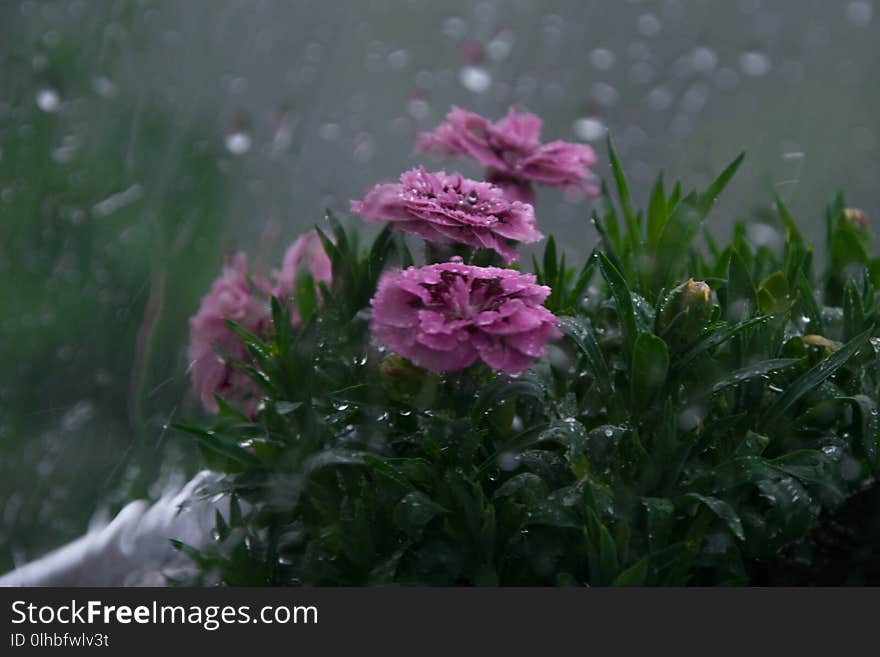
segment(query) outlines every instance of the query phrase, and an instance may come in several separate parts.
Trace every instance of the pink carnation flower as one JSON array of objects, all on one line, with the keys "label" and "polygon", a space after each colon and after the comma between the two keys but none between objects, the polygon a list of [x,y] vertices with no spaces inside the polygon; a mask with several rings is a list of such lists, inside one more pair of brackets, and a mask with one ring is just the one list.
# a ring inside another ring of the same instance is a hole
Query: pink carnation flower
[{"label": "pink carnation flower", "polygon": [[[316,231],[312,230],[302,235],[289,246],[284,256],[281,270],[272,273],[276,283],[271,293],[282,300],[294,296],[297,288],[297,278],[301,271],[308,271],[316,285],[321,282],[329,285],[332,280],[332,264]],[[291,319],[294,327],[298,327],[300,323],[299,313],[294,305],[291,311]]]},{"label": "pink carnation flower", "polygon": [[417,139],[417,149],[445,156],[464,156],[474,159],[486,167],[488,180],[503,186],[511,198],[533,203],[534,195],[530,183],[537,183],[558,187],[578,189],[595,196],[599,191],[593,183],[595,176],[589,169],[596,161],[595,153],[589,145],[558,141],[541,144],[540,139],[542,121],[538,116],[528,113],[518,113],[510,107],[507,116],[494,123],[481,116],[454,106],[444,121],[434,131],[422,133]]},{"label": "pink carnation flower", "polygon": [[377,293],[372,300],[373,317],[371,327],[372,334],[392,351],[421,367],[437,372],[460,370],[480,360],[493,369],[515,374],[521,373],[538,357],[544,355],[546,343],[562,336],[556,327],[557,318],[541,304],[550,293],[550,287],[535,284],[535,276],[508,269],[472,266],[452,262],[386,272],[379,281]]},{"label": "pink carnation flower", "polygon": [[248,277],[246,253],[240,252],[234,255],[231,263],[225,266],[222,274],[203,298],[197,314],[190,319],[190,340],[188,358],[191,364],[193,389],[207,410],[217,412],[214,394],[239,405],[249,416],[255,413],[260,393],[259,387],[245,374],[234,369],[226,362],[226,358],[245,362],[249,360],[245,345],[223,322],[227,319],[236,322],[255,335],[264,336],[270,331],[271,319],[264,299],[254,294],[254,289],[267,296],[269,292],[268,282],[256,276]]},{"label": "pink carnation flower", "polygon": [[533,207],[529,204],[510,200],[501,188],[489,183],[465,179],[460,174],[430,173],[421,168],[402,173],[399,183],[381,184],[374,186],[361,201],[351,201],[351,211],[360,215],[368,222],[392,221],[402,230],[418,235],[427,241],[464,244],[472,247],[496,250],[508,264],[517,258],[517,253],[507,240],[529,243],[537,241],[543,237],[537,229]]}]

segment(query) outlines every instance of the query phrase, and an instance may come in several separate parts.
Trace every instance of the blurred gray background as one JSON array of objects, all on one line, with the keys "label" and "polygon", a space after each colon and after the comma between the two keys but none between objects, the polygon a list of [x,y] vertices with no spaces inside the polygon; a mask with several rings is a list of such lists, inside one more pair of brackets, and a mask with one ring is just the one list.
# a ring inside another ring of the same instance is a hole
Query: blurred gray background
[{"label": "blurred gray background", "polygon": [[[659,170],[689,186],[703,184],[743,149],[746,162],[709,221],[722,237],[735,217],[761,216],[778,192],[814,240],[821,236],[823,204],[839,188],[876,223],[880,166],[880,7],[873,0],[693,0],[619,1],[239,0],[6,1],[0,4],[0,512],[0,572],[82,532],[96,508],[110,513],[132,494],[155,495],[171,471],[193,467],[192,453],[166,424],[198,410],[186,396],[186,323],[228,251],[243,247],[267,270],[296,235],[320,220],[325,206],[345,213],[348,199],[418,163],[479,174],[473,165],[414,155],[414,136],[440,121],[453,103],[497,119],[511,104],[544,117],[544,138],[592,142],[598,154],[597,174],[609,174],[603,138],[610,130],[639,200]],[[560,236],[570,256],[587,254],[594,244],[587,201],[542,189],[536,206],[541,229]]]}]

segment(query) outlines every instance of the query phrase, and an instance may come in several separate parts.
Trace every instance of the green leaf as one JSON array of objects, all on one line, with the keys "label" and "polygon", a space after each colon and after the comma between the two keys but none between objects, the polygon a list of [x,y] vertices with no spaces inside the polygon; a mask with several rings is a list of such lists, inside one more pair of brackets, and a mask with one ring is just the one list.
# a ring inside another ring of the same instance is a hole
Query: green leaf
[{"label": "green leaf", "polygon": [[663,183],[663,176],[661,172],[656,179],[651,191],[649,203],[647,226],[647,242],[652,251],[656,247],[668,217],[668,209],[664,192]]},{"label": "green leaf", "polygon": [[587,370],[596,380],[601,389],[606,391],[610,389],[611,381],[610,371],[603,352],[590,325],[584,321],[571,317],[560,317],[558,328],[574,343],[585,358],[587,363]]},{"label": "green leaf", "polygon": [[761,284],[757,293],[757,301],[758,307],[761,313],[769,315],[782,313],[789,308],[789,291],[787,279],[781,271],[777,271],[765,279]]},{"label": "green leaf", "polygon": [[628,360],[631,360],[633,348],[638,333],[631,292],[622,274],[608,259],[601,251],[597,253],[600,271],[605,279],[615,300],[624,340],[625,351]]},{"label": "green leaf", "polygon": [[844,325],[844,339],[847,340],[851,339],[860,333],[865,328],[866,320],[863,306],[861,296],[855,283],[853,280],[848,280],[844,288],[844,301],[843,305]]},{"label": "green leaf", "polygon": [[700,196],[698,205],[703,216],[707,213],[734,175],[744,159],[746,152],[741,152],[719,175]]},{"label": "green leaf", "polygon": [[645,556],[640,559],[634,564],[619,574],[613,582],[613,586],[624,587],[637,587],[644,586],[648,575],[649,560],[649,556]]},{"label": "green leaf", "polygon": [[406,490],[414,490],[414,486],[402,473],[382,459],[371,455],[364,455],[363,462],[371,472],[384,478],[394,482]]},{"label": "green leaf", "polygon": [[704,217],[698,206],[698,199],[696,193],[692,192],[677,204],[669,216],[659,238],[655,252],[656,267],[653,279],[654,291],[677,284],[684,277],[687,264],[687,255]]},{"label": "green leaf", "polygon": [[878,423],[878,410],[876,401],[864,394],[860,394],[850,397],[839,397],[837,401],[850,404],[858,420],[857,428],[858,438],[858,447],[875,472],[880,472],[880,423]]},{"label": "green leaf", "polygon": [[614,240],[609,234],[606,229],[606,225],[593,210],[591,214],[591,221],[599,234],[604,253],[619,271],[623,271],[623,264]]},{"label": "green leaf", "polygon": [[750,316],[756,306],[757,293],[749,271],[742,257],[737,250],[733,249],[730,252],[730,258],[728,268],[728,277],[725,295],[725,316],[729,321],[742,322]]},{"label": "green leaf", "polygon": [[627,235],[633,252],[637,252],[639,244],[641,240],[641,228],[634,210],[626,178],[609,135],[607,138],[607,146],[609,154],[609,158],[620,202],[627,228]]},{"label": "green leaf", "polygon": [[655,335],[647,333],[642,333],[636,338],[633,350],[631,373],[631,397],[634,408],[647,404],[664,385],[669,367],[669,355],[668,348],[664,340]]},{"label": "green leaf", "polygon": [[302,324],[307,324],[318,311],[318,302],[314,280],[309,272],[300,272],[296,278],[296,302]]},{"label": "green leaf", "polygon": [[543,261],[543,269],[542,276],[545,284],[552,286],[557,284],[558,271],[557,267],[558,263],[554,235],[550,235],[547,239],[544,252]]},{"label": "green leaf", "polygon": [[835,352],[814,366],[791,384],[769,409],[766,416],[767,421],[772,423],[779,419],[806,394],[813,390],[847,363],[852,356],[867,342],[872,330],[870,329],[851,340]]},{"label": "green leaf", "polygon": [[447,509],[419,491],[413,491],[406,494],[396,505],[393,512],[395,525],[409,535],[417,535],[431,520],[440,515],[450,513]]},{"label": "green leaf", "polygon": [[803,237],[792,216],[777,193],[774,197],[777,210],[784,223],[786,230],[786,241],[802,247],[805,243]]},{"label": "green leaf", "polygon": [[769,445],[770,439],[766,436],[749,430],[743,439],[737,447],[733,456],[738,457],[760,456]]},{"label": "green leaf", "polygon": [[612,583],[618,574],[618,558],[616,545],[608,529],[599,519],[595,512],[591,509],[587,509],[586,514],[587,521],[584,531],[588,546],[587,550],[590,575],[590,585],[595,586],[606,586]]},{"label": "green leaf", "polygon": [[840,495],[843,495],[835,482],[836,475],[834,462],[824,453],[818,450],[800,449],[768,461],[772,466],[785,474],[792,476],[805,483],[817,484],[828,487]]},{"label": "green leaf", "polygon": [[750,365],[727,374],[717,381],[712,387],[712,394],[717,394],[732,386],[742,385],[756,378],[762,377],[772,372],[779,371],[798,364],[802,362],[801,359],[781,358],[783,359],[771,359]]},{"label": "green leaf", "polygon": [[769,318],[765,316],[759,316],[754,318],[746,320],[726,329],[711,332],[687,352],[682,357],[675,365],[674,369],[676,373],[684,371],[700,356],[730,340],[732,338],[750,329],[767,322]]},{"label": "green leaf", "polygon": [[696,493],[689,493],[684,496],[693,499],[703,504],[725,523],[733,534],[741,541],[745,541],[745,535],[741,519],[734,509],[725,501],[715,497],[706,496]]}]

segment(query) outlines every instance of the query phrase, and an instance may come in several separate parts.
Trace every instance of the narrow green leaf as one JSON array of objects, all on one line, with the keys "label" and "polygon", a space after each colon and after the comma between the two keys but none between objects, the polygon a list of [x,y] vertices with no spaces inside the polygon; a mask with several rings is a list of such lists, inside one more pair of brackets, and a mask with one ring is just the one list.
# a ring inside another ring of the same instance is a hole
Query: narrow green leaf
[{"label": "narrow green leaf", "polygon": [[725,302],[725,317],[730,321],[741,322],[747,319],[752,313],[756,306],[757,300],[756,290],[747,266],[741,255],[736,249],[731,249],[728,267],[728,275],[724,298]]},{"label": "narrow green leaf", "polygon": [[615,181],[621,207],[627,227],[628,237],[631,246],[636,252],[641,241],[641,228],[634,210],[626,178],[613,145],[610,135],[607,138],[607,145],[611,167]]},{"label": "narrow green leaf", "polygon": [[739,323],[729,328],[711,332],[687,352],[682,357],[674,366],[674,370],[676,373],[684,371],[690,365],[700,356],[709,351],[718,347],[737,335],[768,321],[769,318],[765,316],[758,316]]},{"label": "narrow green leaf", "polygon": [[647,225],[647,242],[652,251],[656,246],[668,218],[668,208],[664,190],[663,177],[662,172],[656,179],[650,194]]},{"label": "narrow green leaf", "polygon": [[644,586],[648,575],[648,568],[650,559],[648,555],[640,559],[634,564],[619,574],[613,582],[613,586],[620,587],[635,587]]},{"label": "narrow green leaf", "polygon": [[750,365],[727,374],[715,383],[712,387],[712,394],[717,394],[730,387],[744,384],[756,378],[764,376],[772,372],[782,370],[802,362],[801,359],[781,358],[783,359],[771,359]]},{"label": "narrow green leaf", "polygon": [[558,326],[565,335],[572,340],[586,359],[588,371],[594,376],[601,387],[607,387],[610,383],[610,372],[603,352],[590,326],[576,318],[568,317],[561,317]]},{"label": "narrow green leaf", "polygon": [[735,174],[745,157],[745,152],[741,152],[719,175],[700,196],[698,205],[702,214],[706,214],[724,189]]},{"label": "narrow green leaf", "polygon": [[875,472],[880,472],[880,423],[878,423],[878,407],[877,402],[866,395],[861,394],[850,397],[842,397],[837,400],[851,405],[858,421],[857,430],[859,440],[858,447]]},{"label": "narrow green leaf", "polygon": [[669,354],[666,342],[657,336],[649,333],[642,333],[636,339],[634,345],[631,370],[631,398],[634,410],[647,404],[664,385],[669,367]]},{"label": "narrow green leaf", "polygon": [[814,389],[848,362],[851,357],[865,344],[872,331],[869,329],[851,340],[832,354],[818,363],[791,384],[767,412],[767,422],[774,422],[779,419],[799,400],[805,395]]},{"label": "narrow green leaf", "polygon": [[745,541],[745,535],[741,519],[732,506],[723,500],[713,497],[701,495],[697,493],[689,493],[684,496],[696,500],[709,509],[720,519],[724,522],[737,539],[741,541]]},{"label": "narrow green leaf", "polygon": [[628,360],[631,360],[633,348],[638,332],[631,292],[623,276],[620,272],[603,253],[599,252],[597,254],[600,271],[608,284],[616,303],[619,318],[624,339],[625,351]]}]

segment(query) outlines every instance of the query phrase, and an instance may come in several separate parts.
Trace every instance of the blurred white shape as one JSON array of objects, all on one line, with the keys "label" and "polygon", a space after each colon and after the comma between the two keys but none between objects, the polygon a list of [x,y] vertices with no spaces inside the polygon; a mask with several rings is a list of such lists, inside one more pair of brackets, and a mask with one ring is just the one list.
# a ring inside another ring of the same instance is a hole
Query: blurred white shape
[{"label": "blurred white shape", "polygon": [[388,62],[392,69],[402,69],[406,67],[409,61],[409,56],[406,50],[400,49],[392,52],[388,55]]},{"label": "blurred white shape", "polygon": [[39,109],[47,113],[54,113],[59,109],[61,102],[60,96],[57,90],[48,87],[44,87],[37,91],[36,96],[36,103]]},{"label": "blurred white shape", "polygon": [[681,100],[681,106],[684,111],[691,113],[699,113],[705,105],[708,95],[708,89],[705,84],[699,83],[693,85],[686,91]]},{"label": "blurred white shape", "polygon": [[606,48],[595,48],[589,54],[589,58],[593,67],[599,70],[608,70],[613,67],[616,60],[616,56],[614,52]]},{"label": "blurred white shape", "polygon": [[140,184],[135,184],[122,191],[112,195],[97,203],[92,207],[91,212],[93,216],[100,217],[106,217],[123,207],[140,199],[143,193],[143,189]]},{"label": "blurred white shape", "polygon": [[406,108],[409,115],[413,118],[418,120],[427,118],[430,113],[430,106],[428,102],[422,98],[415,97],[408,100]]},{"label": "blurred white shape", "polygon": [[353,153],[353,158],[360,163],[367,163],[372,159],[374,152],[373,138],[368,132],[360,132],[355,139],[355,147]]},{"label": "blurred white shape", "polygon": [[691,64],[696,71],[703,72],[712,70],[716,67],[718,60],[715,51],[707,47],[701,46],[696,46],[691,53]]},{"label": "blurred white shape", "polygon": [[443,33],[447,36],[453,38],[461,38],[466,33],[467,25],[463,19],[459,17],[450,17],[443,22]]},{"label": "blurred white shape", "polygon": [[731,69],[727,68],[723,68],[718,70],[715,76],[715,80],[719,88],[727,90],[735,88],[739,81],[739,77],[737,73]]},{"label": "blurred white shape", "polygon": [[52,151],[52,157],[56,162],[63,163],[69,162],[73,159],[80,144],[79,138],[75,135],[68,135],[63,138],[61,145],[56,148]]},{"label": "blurred white shape", "polygon": [[487,56],[493,61],[502,61],[507,58],[511,51],[515,40],[514,33],[510,30],[503,30],[490,40],[486,47]]},{"label": "blurred white shape", "polygon": [[339,124],[335,123],[326,123],[319,126],[318,133],[321,138],[327,141],[335,141],[340,136],[341,130]]},{"label": "blurred white shape", "polygon": [[767,54],[759,51],[747,51],[740,54],[739,61],[740,70],[746,75],[754,77],[760,77],[766,75],[771,70],[771,60]]},{"label": "blurred white shape", "polygon": [[108,98],[116,95],[116,86],[110,79],[104,76],[95,76],[92,81],[92,88],[100,97]]},{"label": "blurred white shape", "polygon": [[857,0],[848,3],[846,10],[846,19],[853,25],[859,27],[865,27],[869,25],[873,16],[873,7],[870,2],[863,0]]},{"label": "blurred white shape", "polygon": [[228,88],[230,93],[236,95],[243,95],[247,93],[248,87],[248,82],[246,78],[242,77],[235,77],[230,80]]},{"label": "blurred white shape", "polygon": [[249,133],[244,130],[237,130],[227,134],[225,138],[225,145],[228,151],[234,155],[242,155],[248,152],[252,145],[252,139]]},{"label": "blurred white shape", "polygon": [[606,135],[607,128],[603,122],[598,117],[581,117],[574,122],[573,129],[576,135],[581,139],[585,141],[595,141],[600,139]]},{"label": "blurred white shape", "polygon": [[635,83],[642,84],[646,84],[652,81],[655,75],[655,68],[649,63],[644,61],[640,61],[633,64],[630,70],[630,76]]},{"label": "blurred white shape", "polygon": [[656,36],[660,31],[662,26],[658,17],[651,13],[646,13],[639,16],[637,23],[637,28],[640,34],[647,37],[651,37]]},{"label": "blurred white shape", "polygon": [[217,479],[218,475],[202,471],[182,488],[170,488],[154,505],[142,500],[131,502],[108,524],[97,522],[85,535],[37,560],[16,569],[0,577],[0,586],[164,586],[166,575],[191,576],[197,573],[191,559],[171,546],[169,539],[173,537],[197,548],[204,547],[214,525],[214,511],[219,511],[217,502],[199,499],[199,490]]},{"label": "blurred white shape", "polygon": [[619,94],[617,90],[609,84],[604,82],[597,82],[592,85],[591,94],[592,97],[595,101],[604,106],[611,106],[617,103],[619,99]]},{"label": "blurred white shape", "polygon": [[747,232],[749,240],[758,247],[766,247],[772,250],[780,250],[784,244],[784,239],[782,234],[772,226],[762,222],[752,222],[747,225]]},{"label": "blurred white shape", "polygon": [[662,111],[668,108],[671,104],[673,100],[672,94],[665,86],[659,86],[655,88],[648,94],[647,99],[648,104],[654,111]]},{"label": "blurred white shape", "polygon": [[459,73],[459,79],[462,85],[467,89],[475,93],[485,93],[490,87],[492,82],[492,78],[490,74],[485,68],[478,66],[463,66]]}]

